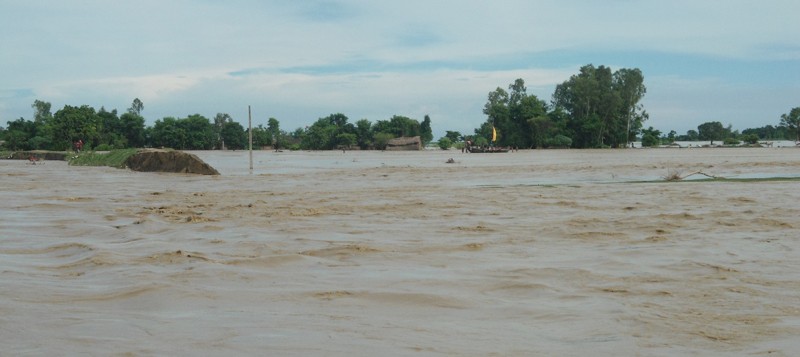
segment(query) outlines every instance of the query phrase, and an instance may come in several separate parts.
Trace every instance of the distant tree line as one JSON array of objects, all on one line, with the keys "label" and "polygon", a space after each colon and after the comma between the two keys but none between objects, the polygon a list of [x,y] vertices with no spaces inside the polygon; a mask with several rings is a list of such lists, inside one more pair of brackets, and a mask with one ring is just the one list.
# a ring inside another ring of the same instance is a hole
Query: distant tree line
[{"label": "distant tree line", "polygon": [[768,125],[758,128],[749,128],[741,131],[733,129],[731,125],[725,126],[720,121],[711,121],[700,124],[696,130],[688,130],[686,134],[678,135],[674,130],[662,135],[661,131],[652,128],[642,129],[642,147],[655,146],[673,143],[677,141],[709,141],[711,145],[715,145],[715,141],[724,145],[755,144],[763,140],[793,140],[799,143],[798,132],[798,123],[800,123],[800,107],[791,110],[797,114],[793,117],[789,114],[782,115],[779,126]]},{"label": "distant tree line", "polygon": [[[556,87],[549,104],[528,93],[523,79],[516,79],[506,90],[499,87],[489,93],[483,109],[486,119],[471,135],[449,130],[437,143],[440,148],[462,147],[467,139],[476,145],[491,145],[525,148],[569,147],[580,148],[628,147],[632,141],[640,139],[643,146],[653,146],[678,141],[720,141],[728,145],[741,142],[754,143],[760,140],[800,140],[800,106],[782,115],[779,124],[737,131],[717,121],[708,121],[680,136],[674,130],[666,134],[642,124],[650,117],[641,103],[646,91],[641,70],[624,68],[613,72],[609,67],[589,65],[580,68],[579,72]],[[219,113],[211,120],[199,114],[190,115],[184,118],[167,117],[156,120],[153,126],[147,127],[141,113],[145,107],[137,97],[125,112],[109,111],[102,107],[98,110],[86,105],[77,107],[67,105],[53,114],[50,103],[38,100],[33,103],[34,120],[19,119],[8,122],[7,128],[0,128],[0,137],[6,149],[16,150],[25,149],[67,150],[80,139],[88,148],[99,150],[135,147],[168,147],[178,149],[244,149],[247,145],[249,131],[227,114]],[[426,115],[422,121],[398,115],[374,123],[364,118],[352,123],[345,114],[337,113],[319,119],[310,125],[288,132],[282,130],[277,119],[269,118],[267,126],[259,125],[252,130],[254,148],[325,150],[342,148],[383,149],[391,138],[405,136],[420,136],[425,146],[433,140],[430,117]]]},{"label": "distant tree line", "polygon": [[[50,102],[36,100],[33,104],[34,120],[19,119],[8,122],[7,128],[0,128],[0,139],[7,150],[69,150],[75,148],[75,143],[81,141],[86,149],[105,150],[139,147],[165,147],[184,150],[243,149],[248,146],[248,131],[228,114],[219,113],[211,120],[199,114],[190,115],[184,118],[167,117],[156,120],[153,126],[147,127],[141,113],[145,106],[137,97],[127,111],[121,115],[115,110],[109,111],[102,107],[98,110],[86,105],[78,107],[68,105],[52,114]],[[270,117],[266,127],[259,125],[251,130],[254,148],[325,150],[342,148],[383,149],[392,138],[403,136],[420,136],[425,145],[433,139],[430,117],[426,115],[422,122],[403,116],[396,115],[387,120],[379,120],[373,123],[363,118],[354,124],[343,114],[338,113],[321,118],[310,126],[297,129],[291,133],[281,130],[279,120]]]}]

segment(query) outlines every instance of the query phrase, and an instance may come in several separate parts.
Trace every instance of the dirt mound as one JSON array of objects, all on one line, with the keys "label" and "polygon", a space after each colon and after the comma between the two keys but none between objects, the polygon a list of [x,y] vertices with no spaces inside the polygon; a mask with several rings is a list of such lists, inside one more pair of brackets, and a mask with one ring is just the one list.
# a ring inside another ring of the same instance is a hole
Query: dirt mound
[{"label": "dirt mound", "polygon": [[131,170],[147,172],[166,172],[185,173],[209,175],[219,175],[218,171],[200,159],[195,155],[179,151],[169,150],[150,150],[142,150],[131,156],[127,159],[126,164]]}]

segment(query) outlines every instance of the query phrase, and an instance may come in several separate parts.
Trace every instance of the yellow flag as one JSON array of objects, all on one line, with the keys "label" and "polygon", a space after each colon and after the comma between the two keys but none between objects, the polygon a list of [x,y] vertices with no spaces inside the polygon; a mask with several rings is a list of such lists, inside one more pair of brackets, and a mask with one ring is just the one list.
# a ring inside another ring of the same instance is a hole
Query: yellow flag
[{"label": "yellow flag", "polygon": [[495,142],[496,140],[497,135],[495,127],[493,127],[492,130],[492,142]]}]

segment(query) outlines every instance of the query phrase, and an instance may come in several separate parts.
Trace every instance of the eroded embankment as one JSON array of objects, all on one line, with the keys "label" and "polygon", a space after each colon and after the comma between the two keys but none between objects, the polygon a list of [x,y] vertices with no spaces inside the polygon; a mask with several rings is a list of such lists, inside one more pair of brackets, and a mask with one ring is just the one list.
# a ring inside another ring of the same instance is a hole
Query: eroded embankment
[{"label": "eroded embankment", "polygon": [[153,172],[163,172],[186,173],[208,175],[219,175],[218,171],[200,159],[195,155],[179,151],[150,149],[145,149],[138,151],[127,159],[125,163],[127,167],[134,171]]},{"label": "eroded embankment", "polygon": [[30,150],[32,151],[19,151],[10,153],[6,158],[7,159],[29,160],[32,158],[36,160],[66,160],[67,156],[67,152],[61,151]]},{"label": "eroded embankment", "polygon": [[164,149],[141,149],[139,150],[120,150],[103,153],[91,152],[76,154],[70,157],[68,152],[36,150],[32,151],[17,151],[3,156],[7,159],[13,159],[37,161],[43,160],[64,161],[69,161],[70,165],[87,166],[107,166],[121,168],[128,168],[134,171],[151,172],[166,172],[211,175],[219,175],[218,171],[193,154],[180,151]]}]

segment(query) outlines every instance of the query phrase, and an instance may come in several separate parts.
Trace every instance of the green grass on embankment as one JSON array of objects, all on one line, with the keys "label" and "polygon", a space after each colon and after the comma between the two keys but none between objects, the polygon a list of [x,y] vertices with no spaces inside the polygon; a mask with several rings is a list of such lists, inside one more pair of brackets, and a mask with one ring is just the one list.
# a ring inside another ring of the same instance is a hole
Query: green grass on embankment
[{"label": "green grass on embankment", "polygon": [[99,153],[95,152],[84,152],[76,155],[69,158],[68,163],[69,165],[82,166],[107,166],[117,168],[126,168],[125,161],[131,156],[137,153],[137,149],[121,149],[119,150],[111,150],[113,151]]}]

